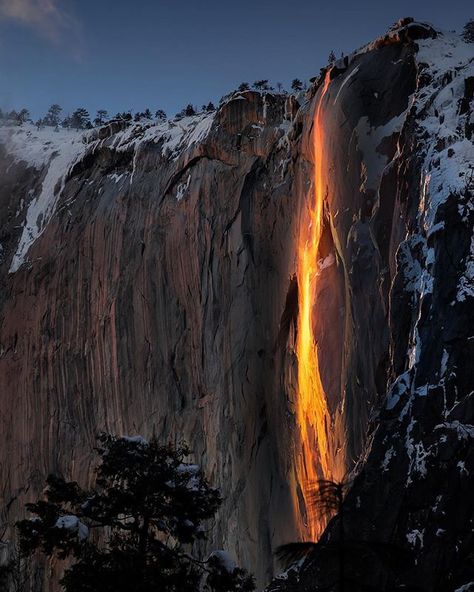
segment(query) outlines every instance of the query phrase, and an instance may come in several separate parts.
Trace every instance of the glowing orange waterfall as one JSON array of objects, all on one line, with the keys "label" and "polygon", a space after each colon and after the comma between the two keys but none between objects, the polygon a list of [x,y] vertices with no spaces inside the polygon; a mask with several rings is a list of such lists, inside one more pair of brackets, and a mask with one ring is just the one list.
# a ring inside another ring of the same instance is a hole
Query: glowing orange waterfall
[{"label": "glowing orange waterfall", "polygon": [[307,523],[301,531],[307,530],[312,540],[316,540],[321,534],[324,526],[310,510],[311,505],[308,500],[317,480],[322,478],[329,479],[333,478],[330,446],[328,435],[330,428],[330,420],[325,393],[320,378],[317,346],[313,334],[313,312],[316,286],[319,272],[318,263],[318,252],[322,231],[323,203],[326,185],[324,155],[324,130],[321,118],[321,106],[331,81],[327,72],[315,112],[313,132],[314,162],[314,188],[307,211],[303,212],[298,245],[298,258],[297,269],[299,306],[297,340],[298,375],[297,420],[300,432],[301,449],[296,468],[298,480],[301,486],[307,513]]}]

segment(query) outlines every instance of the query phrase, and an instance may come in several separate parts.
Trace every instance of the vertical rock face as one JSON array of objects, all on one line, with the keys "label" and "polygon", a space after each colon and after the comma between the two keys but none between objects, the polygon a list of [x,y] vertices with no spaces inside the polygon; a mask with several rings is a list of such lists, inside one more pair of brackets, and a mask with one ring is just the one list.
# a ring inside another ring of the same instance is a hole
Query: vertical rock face
[{"label": "vertical rock face", "polygon": [[[0,387],[3,444],[0,454],[2,501],[10,520],[21,516],[23,504],[38,495],[49,472],[56,471],[83,482],[90,480],[96,432],[103,430],[121,434],[157,434],[165,440],[186,440],[226,500],[216,522],[212,544],[226,547],[264,583],[273,574],[271,548],[305,535],[306,512],[295,467],[301,449],[295,410],[298,403],[296,344],[298,236],[314,181],[313,118],[320,93],[317,80],[300,106],[286,96],[248,92],[234,94],[216,113],[159,124],[109,125],[82,139],[75,135],[46,138],[32,130],[2,130],[0,205],[1,238]],[[313,314],[321,377],[331,416],[328,431],[343,473],[358,460],[362,467],[346,502],[353,509],[348,531],[417,547],[423,570],[434,560],[447,575],[461,561],[467,539],[446,524],[457,507],[461,524],[472,517],[467,495],[472,468],[471,437],[472,279],[472,75],[468,45],[411,22],[334,65],[322,108],[327,183],[320,250],[320,271]],[[299,586],[313,581],[317,568],[311,560],[301,570]],[[369,582],[384,585],[386,574],[373,569]],[[406,577],[419,582],[422,567]],[[291,587],[288,579],[275,585]]]},{"label": "vertical rock face", "polygon": [[[367,440],[345,502],[343,515],[333,519],[322,540],[340,549],[340,524],[343,519],[346,543],[345,572],[352,589],[401,590],[467,590],[474,580],[473,550],[473,431],[472,386],[474,382],[472,340],[474,323],[472,302],[473,172],[473,48],[451,35],[437,34],[413,23],[371,45],[369,53],[361,52],[335,67],[326,106],[327,144],[332,176],[328,184],[328,213],[331,234],[343,272],[340,282],[345,286],[346,318],[342,370],[346,388],[345,403],[353,409],[346,417],[347,447],[360,445],[367,398],[375,402]],[[301,568],[274,581],[271,590],[312,590],[316,581],[324,589],[338,589],[340,555],[312,552]],[[399,45],[399,37],[416,37],[416,44]]]},{"label": "vertical rock face", "polygon": [[[28,250],[27,259],[18,266],[18,218],[11,220],[11,241],[5,244],[0,373],[5,442],[2,448],[6,503],[16,515],[25,500],[38,494],[49,471],[60,471],[78,480],[89,480],[96,432],[157,434],[165,440],[186,440],[216,486],[221,488],[226,500],[215,529],[215,541],[269,578],[272,539],[293,528],[287,476],[290,465],[277,441],[285,439],[286,403],[274,365],[274,351],[292,270],[292,211],[295,206],[289,175],[280,154],[287,155],[287,144],[278,147],[291,122],[285,118],[285,98],[248,92],[233,98],[215,114],[144,129],[139,125],[90,141],[55,186],[60,193],[53,216]],[[17,200],[31,186],[33,207],[46,211],[39,198],[47,170],[35,175],[21,163],[12,165],[12,184],[3,183],[5,200],[15,193]],[[10,153],[20,140],[13,135],[9,140]],[[13,159],[7,152],[3,157],[6,170]]]}]

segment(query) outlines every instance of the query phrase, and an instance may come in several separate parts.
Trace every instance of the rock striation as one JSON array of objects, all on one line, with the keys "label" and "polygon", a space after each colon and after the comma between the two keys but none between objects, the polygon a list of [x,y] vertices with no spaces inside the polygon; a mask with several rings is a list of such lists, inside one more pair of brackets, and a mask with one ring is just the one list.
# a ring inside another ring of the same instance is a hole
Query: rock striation
[{"label": "rock striation", "polygon": [[[226,500],[215,524],[213,545],[227,549],[266,584],[276,572],[271,553],[276,546],[308,535],[308,517],[295,467],[301,444],[295,409],[298,403],[296,332],[298,313],[298,237],[314,182],[313,117],[321,95],[322,75],[301,98],[251,91],[232,94],[215,112],[166,122],[113,123],[85,135],[39,131],[26,127],[0,129],[0,283],[0,401],[3,443],[0,453],[2,500],[6,521],[21,517],[24,503],[38,496],[48,472],[56,471],[87,484],[93,470],[95,437],[99,431],[186,440]],[[474,261],[473,220],[473,46],[408,19],[379,39],[334,64],[321,108],[327,181],[319,256],[320,270],[313,315],[321,378],[330,414],[328,430],[343,470],[355,477],[347,498],[349,534],[400,544],[417,555],[417,565],[396,575],[399,581],[434,591],[441,581],[454,587],[469,583],[472,542],[473,334]],[[317,577],[328,586],[333,574],[310,558],[297,570],[274,581],[272,588],[284,590],[309,589]],[[389,576],[385,569],[366,569],[365,583],[384,590]],[[48,569],[37,576],[49,590],[53,585]],[[323,536],[337,537],[337,517]]]}]

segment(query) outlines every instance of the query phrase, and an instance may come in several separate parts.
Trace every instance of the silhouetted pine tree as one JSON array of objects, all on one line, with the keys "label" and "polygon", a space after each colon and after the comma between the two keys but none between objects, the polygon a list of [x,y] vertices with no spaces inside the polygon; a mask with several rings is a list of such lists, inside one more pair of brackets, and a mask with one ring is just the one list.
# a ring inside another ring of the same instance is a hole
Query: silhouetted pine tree
[{"label": "silhouetted pine tree", "polygon": [[90,116],[88,111],[85,108],[81,107],[74,111],[70,119],[70,127],[71,127],[77,130],[87,129],[90,125]]},{"label": "silhouetted pine tree", "polygon": [[105,124],[108,118],[108,114],[107,110],[103,109],[99,109],[96,113],[96,117],[94,120],[94,124],[99,127]]},{"label": "silhouetted pine tree", "polygon": [[[204,582],[210,592],[250,592],[254,590],[253,578],[232,563],[223,551],[215,552],[205,561],[197,560],[190,551],[193,542],[207,538],[202,523],[213,517],[221,502],[220,493],[209,486],[199,466],[183,462],[190,452],[184,447],[161,446],[155,438],[148,442],[139,437],[125,438],[101,435],[99,449],[100,461],[94,488],[86,491],[75,482],[67,482],[62,477],[50,475],[47,480],[46,499],[26,506],[35,518],[18,522],[21,550],[27,556],[39,549],[47,556],[73,560],[67,569],[61,582],[65,592],[196,592]],[[100,531],[101,537],[91,537],[92,530]]]},{"label": "silhouetted pine tree", "polygon": [[300,92],[303,88],[303,84],[300,79],[294,78],[291,84],[291,89],[295,92]]},{"label": "silhouetted pine tree", "polygon": [[30,118],[30,114],[29,112],[26,108],[22,108],[18,113],[16,117],[16,120],[19,125],[25,124],[24,123]]},{"label": "silhouetted pine tree", "polygon": [[54,104],[50,106],[46,115],[42,121],[43,125],[51,126],[57,128],[59,125],[61,118],[62,107],[58,104]]},{"label": "silhouetted pine tree", "polygon": [[271,87],[269,85],[269,81],[266,79],[261,79],[263,80],[258,80],[253,83],[253,86],[256,90],[265,91],[271,90]]}]

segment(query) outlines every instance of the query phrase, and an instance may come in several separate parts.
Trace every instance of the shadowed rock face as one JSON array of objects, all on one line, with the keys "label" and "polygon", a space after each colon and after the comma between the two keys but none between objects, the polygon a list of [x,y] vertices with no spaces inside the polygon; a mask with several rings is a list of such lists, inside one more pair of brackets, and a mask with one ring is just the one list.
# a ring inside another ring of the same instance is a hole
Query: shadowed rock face
[{"label": "shadowed rock face", "polygon": [[[0,151],[1,259],[0,362],[2,503],[11,521],[22,515],[22,504],[38,496],[48,472],[57,471],[87,484],[91,477],[95,436],[100,429],[120,434],[158,434],[165,440],[186,440],[225,499],[210,546],[227,548],[264,583],[273,575],[271,548],[297,538],[299,516],[294,516],[293,499],[300,494],[293,463],[298,450],[295,332],[298,309],[298,287],[295,279],[299,223],[313,183],[312,123],[319,95],[316,81],[299,109],[294,99],[248,91],[234,96],[207,120],[186,121],[170,132],[138,125],[123,129],[116,123],[94,134],[57,178],[54,210],[41,209],[41,229],[15,273],[8,273],[22,239],[22,226],[53,165],[33,167],[15,157],[11,137]],[[443,87],[456,96],[463,71],[443,80],[450,63],[441,74],[417,58],[418,45],[436,43],[432,29],[412,23],[335,65],[323,107],[328,183],[320,257],[325,259],[315,300],[314,329],[336,445],[344,449],[348,471],[357,459],[364,465],[348,499],[354,517],[347,528],[410,545],[409,533],[421,532],[440,494],[439,517],[459,508],[468,484],[467,442],[457,426],[471,423],[469,352],[472,314],[469,290],[460,293],[461,277],[468,287],[473,198],[467,183],[442,200],[432,220],[422,214],[433,210],[437,195],[422,173],[430,163],[436,176],[432,147],[439,139],[436,128],[426,128],[438,106],[424,97],[437,97]],[[427,552],[424,565],[441,556],[447,570],[455,559],[437,547],[437,524],[424,534],[436,550]],[[467,139],[473,97],[463,96],[462,135]],[[302,570],[300,586],[314,582],[316,568],[312,562]],[[459,151],[452,134],[438,153],[443,168],[449,148]],[[463,501],[461,521],[467,521],[470,510]],[[448,162],[461,172],[464,163]],[[432,292],[423,288],[432,276]],[[458,534],[449,534],[451,547]]]},{"label": "shadowed rock face", "polygon": [[[385,43],[375,51],[353,57],[336,69],[325,106],[327,153],[333,171],[328,190],[328,216],[342,271],[339,283],[345,286],[346,319],[342,368],[346,381],[346,426],[349,450],[365,444],[345,502],[343,516],[334,517],[322,540],[340,550],[340,522],[344,520],[346,590],[465,590],[474,579],[473,548],[473,424],[472,387],[474,380],[472,335],[474,326],[473,291],[473,180],[474,146],[472,140],[472,47],[461,43],[452,36],[439,34],[429,41],[418,40],[416,46]],[[300,568],[271,583],[270,590],[314,591],[316,583],[324,590],[339,590],[339,554],[312,552]],[[376,403],[368,425],[368,439],[362,437],[368,400]]]}]

